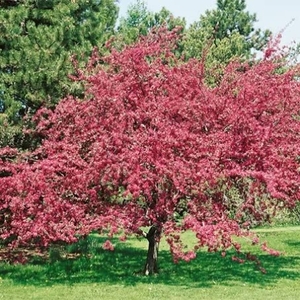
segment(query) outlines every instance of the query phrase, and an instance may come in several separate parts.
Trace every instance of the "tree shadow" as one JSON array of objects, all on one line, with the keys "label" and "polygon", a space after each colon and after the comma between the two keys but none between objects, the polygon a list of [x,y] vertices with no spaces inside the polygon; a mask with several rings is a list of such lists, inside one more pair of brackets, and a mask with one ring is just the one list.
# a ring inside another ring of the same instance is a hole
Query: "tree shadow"
[{"label": "tree shadow", "polygon": [[300,249],[300,241],[294,240],[285,240],[284,243],[288,245],[288,246],[296,249]]},{"label": "tree shadow", "polygon": [[[239,282],[252,284],[261,286],[272,285],[282,278],[293,280],[300,280],[300,256],[284,256],[275,257],[264,254],[256,255],[268,273],[263,274],[253,262],[246,262],[242,264],[232,261],[231,256],[234,252],[229,252],[224,259],[219,253],[198,252],[196,259],[190,262],[181,262],[174,264],[168,250],[161,250],[159,254],[160,275],[148,277],[141,274],[146,257],[147,250],[145,241],[145,249],[131,247],[129,243],[122,243],[117,239],[112,240],[116,247],[115,251],[106,251],[102,249],[103,238],[94,236],[89,241],[84,253],[73,258],[57,257],[52,259],[52,261],[36,258],[26,265],[16,265],[0,264],[0,278],[12,280],[16,284],[25,284],[39,286],[46,286],[60,284],[93,283],[100,282],[110,284],[135,285],[139,283],[156,283],[179,286],[194,287],[209,287],[215,284],[228,285]],[[68,249],[70,253],[77,251],[75,245]]]}]

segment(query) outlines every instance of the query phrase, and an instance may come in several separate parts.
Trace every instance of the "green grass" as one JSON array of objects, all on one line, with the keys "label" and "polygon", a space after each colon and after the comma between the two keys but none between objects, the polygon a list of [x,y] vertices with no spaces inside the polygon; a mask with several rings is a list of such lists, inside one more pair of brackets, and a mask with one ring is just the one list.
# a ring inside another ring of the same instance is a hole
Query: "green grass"
[{"label": "green grass", "polygon": [[[127,299],[133,300],[154,299],[204,299],[265,299],[280,300],[299,299],[300,295],[300,227],[282,227],[278,228],[257,229],[261,238],[268,241],[270,246],[283,252],[282,256],[276,257],[270,256],[254,248],[252,252],[256,253],[267,273],[261,273],[253,263],[249,262],[239,264],[231,260],[232,251],[224,258],[218,253],[199,252],[196,259],[190,263],[182,262],[173,265],[166,243],[161,244],[159,256],[160,268],[160,274],[152,277],[141,276],[140,272],[143,266],[147,250],[146,241],[133,238],[124,243],[119,243],[117,239],[113,241],[117,246],[113,253],[102,250],[101,245],[104,240],[97,236],[90,236],[87,245],[83,241],[81,246],[86,246],[88,255],[84,255],[75,259],[68,259],[60,258],[53,252],[51,258],[51,263],[37,258],[28,265],[16,265],[0,264],[0,299],[16,300],[20,299],[39,299],[43,300],[56,299],[102,299],[106,300]],[[69,250],[75,250],[76,246],[72,246]],[[186,239],[192,239],[189,235]],[[253,248],[248,247],[246,251]]]}]

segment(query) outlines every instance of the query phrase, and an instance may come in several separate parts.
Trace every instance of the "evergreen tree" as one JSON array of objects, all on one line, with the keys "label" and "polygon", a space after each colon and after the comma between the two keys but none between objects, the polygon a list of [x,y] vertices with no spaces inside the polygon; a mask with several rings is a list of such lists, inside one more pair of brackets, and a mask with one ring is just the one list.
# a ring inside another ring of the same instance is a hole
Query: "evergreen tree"
[{"label": "evergreen tree", "polygon": [[253,50],[261,50],[266,44],[271,33],[269,30],[263,31],[253,28],[257,19],[256,14],[252,14],[246,10],[246,0],[217,0],[217,8],[213,10],[207,10],[205,14],[201,16],[199,21],[193,23],[186,33],[184,44],[185,54],[187,58],[193,57],[200,58],[204,49],[210,47],[210,51],[207,53],[209,60],[216,65],[228,63],[233,57],[243,57],[249,58]]},{"label": "evergreen tree", "polygon": [[34,112],[43,104],[52,108],[59,100],[68,94],[79,94],[81,89],[78,85],[70,80],[67,75],[72,72],[71,55],[77,55],[79,61],[84,61],[90,54],[93,47],[102,45],[113,32],[116,22],[118,10],[114,0],[59,0],[9,0],[11,1],[0,1],[0,110],[2,114],[0,119],[2,126],[6,122],[18,123],[23,115],[29,112]]},{"label": "evergreen tree", "polygon": [[174,17],[170,11],[163,7],[159,12],[153,12],[149,11],[145,2],[141,0],[137,0],[136,2],[129,6],[126,17],[122,17],[119,23],[117,37],[117,42],[122,45],[127,44],[131,44],[137,41],[140,36],[145,36],[155,27],[166,26],[170,30],[174,29],[176,26],[180,26],[184,29],[186,24],[185,19],[178,17]]}]

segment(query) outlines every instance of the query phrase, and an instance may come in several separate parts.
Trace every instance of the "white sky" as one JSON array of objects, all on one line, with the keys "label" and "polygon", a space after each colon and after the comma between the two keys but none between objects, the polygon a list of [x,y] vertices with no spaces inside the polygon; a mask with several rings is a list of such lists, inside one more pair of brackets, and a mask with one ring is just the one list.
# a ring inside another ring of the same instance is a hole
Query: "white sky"
[{"label": "white sky", "polygon": [[[269,29],[275,34],[279,33],[283,29],[294,19],[294,20],[284,31],[282,40],[282,44],[289,45],[293,42],[300,43],[300,0],[248,0],[246,2],[248,11],[252,13],[256,13],[258,21],[256,24],[256,28]],[[158,11],[163,7],[165,7],[172,12],[174,16],[186,17],[185,18],[188,24],[198,20],[200,15],[204,14],[207,9],[212,9],[216,8],[216,0],[148,0],[144,0],[147,6],[150,11]],[[120,16],[125,16],[129,5],[136,2],[135,0],[119,0]]]}]

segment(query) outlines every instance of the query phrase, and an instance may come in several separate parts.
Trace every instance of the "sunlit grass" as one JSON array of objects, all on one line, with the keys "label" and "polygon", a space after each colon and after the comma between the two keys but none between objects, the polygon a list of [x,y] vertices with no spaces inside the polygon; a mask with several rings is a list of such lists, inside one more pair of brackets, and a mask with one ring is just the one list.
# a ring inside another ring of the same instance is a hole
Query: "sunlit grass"
[{"label": "sunlit grass", "polygon": [[[161,243],[159,260],[160,266],[160,274],[152,277],[142,276],[140,272],[142,270],[147,250],[146,240],[130,239],[125,243],[120,243],[118,239],[112,240],[116,246],[115,252],[104,251],[101,247],[104,239],[95,235],[90,236],[87,242],[82,241],[80,246],[84,249],[84,254],[76,258],[68,259],[52,253],[51,260],[45,261],[38,258],[26,265],[16,265],[0,264],[0,299],[68,299],[195,299],[298,299],[300,294],[300,227],[260,229],[256,230],[263,240],[267,240],[270,246],[282,252],[282,256],[276,257],[270,256],[256,248],[252,249],[259,259],[263,267],[267,270],[266,274],[261,273],[254,262],[247,262],[239,264],[231,260],[232,251],[224,258],[218,253],[199,252],[196,259],[190,263],[182,262],[174,265],[165,242]],[[76,251],[77,246],[70,246],[69,252]],[[186,236],[186,240],[192,239],[192,235]],[[250,246],[246,246],[245,251],[251,250]]]}]

